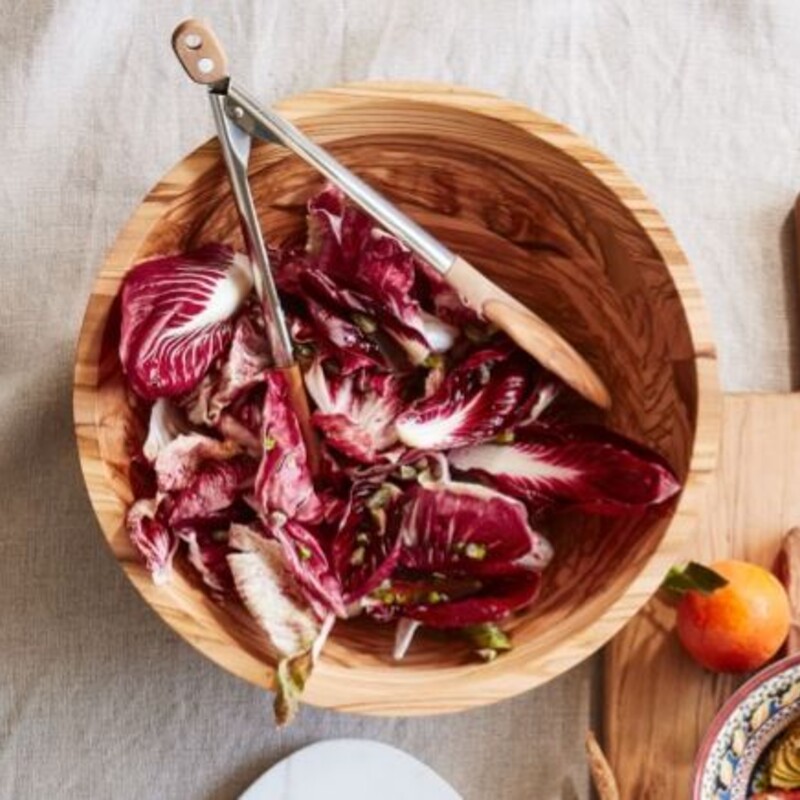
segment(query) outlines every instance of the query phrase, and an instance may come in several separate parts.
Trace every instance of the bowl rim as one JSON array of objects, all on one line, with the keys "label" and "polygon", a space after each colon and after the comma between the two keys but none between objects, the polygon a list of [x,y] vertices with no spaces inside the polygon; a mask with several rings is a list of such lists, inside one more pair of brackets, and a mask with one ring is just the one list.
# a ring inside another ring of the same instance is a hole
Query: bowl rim
[{"label": "bowl rim", "polygon": [[[564,125],[524,106],[489,93],[443,83],[381,81],[349,83],[292,96],[276,104],[276,109],[296,123],[323,113],[331,114],[375,101],[400,100],[477,113],[517,127],[566,153],[604,185],[642,228],[659,254],[679,294],[692,343],[697,382],[696,422],[689,468],[683,490],[659,543],[640,563],[639,570],[626,587],[587,624],[567,634],[549,654],[522,662],[514,661],[514,670],[497,669],[507,658],[486,665],[408,670],[416,675],[414,684],[392,679],[388,692],[380,677],[386,666],[359,668],[360,681],[352,682],[353,670],[322,660],[307,688],[306,701],[313,705],[369,714],[400,716],[451,712],[479,706],[522,693],[562,673],[592,655],[627,623],[655,592],[668,568],[682,556],[683,548],[697,524],[716,461],[721,425],[721,395],[710,323],[700,291],[687,260],[670,229],[636,184],[613,162]],[[156,596],[148,576],[140,566],[121,561],[122,568],[144,598],[166,623],[197,649],[226,670],[260,686],[273,687],[269,667],[248,654],[234,664],[224,649],[237,641],[222,629],[213,643],[197,631],[197,619],[186,609],[199,598],[184,590],[172,609]],[[76,357],[73,393],[74,423],[86,488],[96,485],[101,467],[105,492],[109,495],[107,466],[99,456],[94,398],[101,370],[88,342],[99,322],[87,312],[81,328]],[[86,311],[108,277],[103,272],[112,265],[124,264],[142,237],[142,219],[152,228],[162,208],[150,201],[154,194],[171,191],[186,178],[188,166],[208,165],[218,159],[213,138],[177,162],[152,188],[119,233],[93,285]],[[109,548],[116,531],[105,524],[94,497],[89,497]],[[422,680],[435,702],[423,701],[416,694]],[[469,693],[454,678],[469,675]],[[351,684],[343,691],[340,682]]]},{"label": "bowl rim", "polygon": [[721,731],[742,703],[754,692],[768,681],[793,668],[800,666],[800,653],[795,653],[783,657],[764,667],[749,678],[729,697],[714,716],[705,733],[695,759],[693,770],[692,800],[703,800],[701,793],[703,773],[711,750]]}]

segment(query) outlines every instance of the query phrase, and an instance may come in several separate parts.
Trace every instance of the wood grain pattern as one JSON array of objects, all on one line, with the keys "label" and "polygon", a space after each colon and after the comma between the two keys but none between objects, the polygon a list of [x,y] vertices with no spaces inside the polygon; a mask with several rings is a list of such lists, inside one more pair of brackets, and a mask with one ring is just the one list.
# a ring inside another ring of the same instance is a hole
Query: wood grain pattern
[{"label": "wood grain pattern", "polygon": [[[715,712],[745,677],[715,675],[700,668],[683,651],[673,633],[675,610],[654,597],[608,646],[605,655],[605,747],[617,775],[623,800],[679,800],[689,797],[695,752]],[[800,492],[796,491],[800,467],[800,394],[790,395],[734,395],[725,397],[722,445],[718,470],[700,526],[686,554],[705,563],[728,557],[741,558],[773,567],[785,533],[800,521]]]},{"label": "wood grain pattern", "polygon": [[564,338],[532,311],[488,280],[484,274],[460,257],[456,257],[447,275],[447,280],[465,304],[477,311],[489,322],[505,333],[522,349],[531,355],[543,366],[559,377],[579,394],[600,408],[607,409],[611,406],[610,394],[596,372]]},{"label": "wood grain pattern", "polygon": [[[569,130],[523,107],[471,90],[428,84],[359,84],[311,93],[282,103],[279,110],[511,294],[565,334],[586,355],[614,396],[609,424],[664,453],[687,484],[674,510],[619,521],[562,519],[550,530],[557,554],[538,605],[509,623],[516,649],[487,665],[471,662],[466,647],[425,633],[400,666],[390,661],[392,631],[359,621],[338,627],[307,690],[308,702],[358,712],[406,715],[455,711],[523,692],[565,671],[606,642],[647,600],[693,530],[716,455],[720,403],[714,349],[700,294],[685,258],[658,213],[620,170]],[[102,530],[128,576],[163,619],[203,653],[232,672],[258,685],[271,685],[270,660],[262,637],[240,610],[216,607],[184,570],[169,587],[155,588],[134,557],[121,525],[130,496],[129,457],[143,433],[141,417],[126,398],[116,355],[118,314],[114,301],[123,274],[140,259],[222,240],[241,247],[241,235],[216,143],[211,140],[179,163],[144,199],[103,264],[86,312],[75,370],[75,422],[84,474]],[[284,243],[302,232],[305,200],[321,181],[303,162],[274,145],[254,149],[250,177],[265,233],[270,243]]]},{"label": "wood grain pattern", "polygon": [[778,568],[777,572],[787,590],[791,609],[791,626],[785,647],[786,656],[800,653],[800,528],[794,527],[784,535],[778,560]]}]

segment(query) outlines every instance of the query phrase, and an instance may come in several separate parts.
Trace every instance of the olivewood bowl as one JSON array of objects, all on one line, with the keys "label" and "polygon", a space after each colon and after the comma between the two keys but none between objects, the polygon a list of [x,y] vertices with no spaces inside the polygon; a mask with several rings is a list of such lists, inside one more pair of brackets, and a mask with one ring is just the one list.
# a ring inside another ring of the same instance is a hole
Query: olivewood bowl
[{"label": "olivewood bowl", "polygon": [[[338,625],[306,692],[311,704],[373,714],[408,715],[456,711],[515,695],[555,677],[596,651],[632,617],[650,596],[694,529],[703,492],[715,463],[721,402],[716,376],[715,351],[700,293],[684,255],[656,210],[616,166],[565,127],[519,105],[475,91],[437,84],[357,84],[309,93],[280,103],[279,110],[434,233],[561,331],[590,360],[613,393],[608,425],[662,452],[685,482],[685,490],[669,509],[616,519],[563,516],[550,530],[556,553],[538,604],[509,622],[515,649],[489,664],[476,664],[463,644],[431,634],[419,635],[403,663],[391,661],[391,629],[360,621]],[[135,556],[122,523],[132,496],[129,458],[145,432],[126,401],[117,353],[119,318],[115,300],[123,274],[141,259],[224,239],[242,248],[237,219],[216,140],[211,140],[180,161],[140,204],[103,264],[88,304],[78,346],[74,394],[75,425],[83,471],[92,503],[105,536],[126,574],[157,613],[197,649],[231,672],[260,686],[271,687],[273,674],[262,636],[244,612],[215,605],[181,564],[171,585],[156,587]],[[261,145],[253,151],[251,177],[267,240],[278,244],[304,225],[304,201],[322,182],[308,166],[276,145]]]}]

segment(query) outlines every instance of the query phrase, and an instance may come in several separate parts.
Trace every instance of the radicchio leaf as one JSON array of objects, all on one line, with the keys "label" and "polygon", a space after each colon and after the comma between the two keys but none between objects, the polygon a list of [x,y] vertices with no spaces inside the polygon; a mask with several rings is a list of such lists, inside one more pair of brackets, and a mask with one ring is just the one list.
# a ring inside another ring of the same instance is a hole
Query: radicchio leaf
[{"label": "radicchio leaf", "polygon": [[328,559],[319,541],[307,528],[291,519],[282,524],[271,524],[267,526],[268,533],[280,543],[289,569],[301,587],[307,600],[320,618],[325,618],[331,612],[341,617],[346,616],[346,610],[342,595],[341,585],[337,577],[332,573]]},{"label": "radicchio leaf", "polygon": [[383,302],[355,289],[341,288],[327,275],[319,270],[311,269],[302,275],[301,284],[306,293],[341,314],[348,314],[361,322],[362,327],[366,329],[379,327],[404,349],[412,364],[421,365],[434,353],[446,352],[452,345],[457,333],[455,329],[420,309],[416,309],[415,315],[402,318],[393,315],[390,310]]},{"label": "radicchio leaf", "polygon": [[463,303],[455,289],[448,283],[446,279],[429,264],[417,258],[415,262],[416,281],[415,286],[415,293],[423,305],[431,309],[437,318],[457,327],[478,326],[482,324],[477,313]]},{"label": "radicchio leaf", "polygon": [[540,368],[532,388],[521,409],[515,422],[515,426],[523,426],[547,419],[551,416],[554,405],[559,398],[568,391],[564,383],[550,372]]},{"label": "radicchio leaf", "polygon": [[167,583],[171,576],[173,559],[179,542],[170,529],[156,517],[156,501],[152,499],[143,499],[134,503],[127,512],[126,527],[129,538],[150,572],[154,583],[160,585]]},{"label": "radicchio leaf", "polygon": [[230,348],[221,369],[206,376],[186,404],[188,417],[193,424],[214,426],[218,423],[225,410],[254,387],[264,382],[271,360],[266,339],[247,315],[242,315],[236,322]]},{"label": "radicchio leaf", "polygon": [[564,505],[599,514],[616,515],[664,502],[680,490],[680,484],[668,464],[654,452],[601,427],[590,425],[562,425],[558,426],[532,425],[518,432],[514,442],[506,445],[484,444],[452,451],[448,456],[455,469],[486,480],[501,490],[541,508],[554,505]]},{"label": "radicchio leaf", "polygon": [[199,433],[180,434],[166,446],[161,449],[155,461],[154,467],[159,491],[164,492],[178,491],[184,489],[192,482],[202,465],[209,461],[225,461],[240,453],[240,447],[233,442],[217,440]]},{"label": "radicchio leaf", "polygon": [[217,520],[220,516],[220,512],[224,512],[231,507],[244,490],[252,487],[258,464],[246,456],[237,456],[225,461],[210,461],[205,463],[198,469],[190,483],[183,490],[163,501],[170,526],[177,528],[196,523]]},{"label": "radicchio leaf", "polygon": [[322,623],[301,592],[282,545],[245,526],[233,525],[230,532],[230,544],[239,551],[227,556],[237,590],[247,608],[267,636],[277,656],[274,710],[277,726],[283,726],[291,722],[298,710],[300,698],[335,619],[332,615],[325,616]]},{"label": "radicchio leaf", "polygon": [[229,542],[234,551],[227,558],[237,591],[248,609],[261,628],[266,632],[278,656],[290,656],[310,649],[319,632],[319,621],[299,590],[292,571],[286,559],[283,547],[277,541],[268,539],[246,526],[232,524],[229,536]]},{"label": "radicchio leaf", "polygon": [[275,512],[300,522],[315,523],[320,521],[322,514],[321,504],[315,492],[308,463],[306,450],[299,423],[289,401],[289,386],[282,372],[270,371],[267,376],[267,383],[264,403],[262,436],[263,454],[256,480],[256,494],[264,518]]},{"label": "radicchio leaf", "polygon": [[345,603],[350,604],[360,599],[379,587],[383,581],[390,577],[400,559],[400,520],[405,493],[398,487],[390,483],[376,484],[370,481],[363,481],[354,485],[351,491],[348,506],[332,544],[332,564],[342,584]]},{"label": "radicchio leaf", "polygon": [[120,360],[131,387],[143,398],[150,399],[186,394],[198,385],[214,362],[230,344],[233,333],[232,317],[251,288],[252,280],[249,263],[245,257],[222,245],[208,245],[191,253],[155,259],[139,264],[128,273],[122,286],[122,312]]},{"label": "radicchio leaf", "polygon": [[418,488],[404,510],[400,534],[403,545],[399,563],[408,569],[452,575],[489,576],[544,569],[552,557],[552,548],[545,538],[530,527],[526,508],[522,503],[486,486],[452,481],[437,481]]},{"label": "radicchio leaf", "polygon": [[232,552],[228,542],[229,535],[227,530],[213,526],[193,526],[180,528],[177,532],[178,536],[187,546],[189,563],[193,566],[216,599],[223,600],[234,594],[233,578],[226,557]]},{"label": "radicchio leaf", "polygon": [[381,453],[397,442],[397,435],[392,422],[403,407],[403,379],[394,373],[368,373],[362,372],[345,376],[327,376],[320,360],[316,360],[304,375],[306,387],[317,407],[311,420],[322,432],[328,444],[340,452],[362,463],[373,463],[379,459]]},{"label": "radicchio leaf", "polygon": [[404,658],[410,646],[417,631],[421,625],[420,621],[403,618],[399,618],[396,625],[393,653],[393,658],[398,661]]},{"label": "radicchio leaf", "polygon": [[372,339],[357,325],[347,320],[310,298],[305,298],[306,306],[318,332],[332,346],[330,350],[339,365],[341,373],[345,375],[362,368],[387,368],[387,362],[376,342]]},{"label": "radicchio leaf", "polygon": [[474,353],[447,375],[441,385],[434,393],[415,402],[395,419],[395,427],[400,440],[409,447],[428,450],[441,450],[464,446],[491,438],[513,423],[529,388],[529,363],[521,354],[505,358],[502,349],[492,348]]},{"label": "radicchio leaf", "polygon": [[498,620],[533,600],[540,583],[539,574],[552,557],[552,548],[544,538],[530,528],[525,508],[520,502],[482,486],[442,480],[419,487],[404,508],[400,530],[401,546],[398,563],[401,570],[372,593],[368,610],[375,617],[386,619],[398,614],[434,627],[455,628]]},{"label": "radicchio leaf", "polygon": [[155,461],[160,452],[170,444],[180,434],[188,433],[190,429],[181,410],[165,398],[159,398],[154,404],[151,410],[147,436],[142,448],[145,458],[151,463]]},{"label": "radicchio leaf", "polygon": [[313,669],[314,663],[313,653],[310,649],[293,656],[284,658],[279,661],[276,671],[276,691],[273,709],[277,727],[283,727],[291,723],[299,711],[300,700]]},{"label": "radicchio leaf", "polygon": [[236,444],[241,449],[253,457],[260,458],[262,451],[261,440],[257,434],[261,426],[260,402],[257,406],[259,411],[257,422],[254,427],[250,424],[243,422],[239,414],[226,411],[222,413],[216,427],[225,440]]},{"label": "radicchio leaf", "polygon": [[[414,257],[410,250],[393,236],[378,228],[368,215],[344,202],[343,196],[337,188],[329,187],[309,202],[309,248],[316,271],[325,273],[333,285],[350,291],[336,293],[318,286],[327,299],[348,310],[370,315],[406,350],[414,364],[422,363],[430,352],[443,352],[451,347],[458,330],[422,309],[413,295],[416,274]],[[307,274],[302,276],[300,283],[308,289]]]},{"label": "radicchio leaf", "polygon": [[405,615],[430,627],[451,629],[491,622],[496,622],[505,618],[512,612],[530,604],[535,599],[541,584],[541,574],[537,572],[524,572],[505,576],[498,576],[487,582],[474,594],[459,600],[429,602],[411,606],[402,610]]}]

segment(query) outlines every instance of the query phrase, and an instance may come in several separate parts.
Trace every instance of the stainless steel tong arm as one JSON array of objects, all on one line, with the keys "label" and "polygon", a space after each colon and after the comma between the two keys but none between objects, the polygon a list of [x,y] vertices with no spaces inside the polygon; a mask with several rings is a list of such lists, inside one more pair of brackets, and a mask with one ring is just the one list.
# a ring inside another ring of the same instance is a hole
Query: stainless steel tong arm
[{"label": "stainless steel tong arm", "polygon": [[289,341],[269,269],[269,264],[246,178],[246,160],[239,155],[245,148],[237,139],[254,136],[282,143],[336,185],[355,203],[444,276],[464,304],[509,336],[514,342],[590,401],[605,409],[611,405],[611,395],[599,375],[580,353],[544,319],[496,284],[462,257],[455,254],[277,113],[260,107],[247,93],[232,83],[224,50],[210,27],[196,20],[185,20],[173,32],[173,48],[187,74],[196,82],[207,86],[211,92],[221,141],[242,215],[251,255],[260,267],[265,316],[271,308],[278,321],[272,327],[274,338]]},{"label": "stainless steel tong arm", "polygon": [[233,124],[225,109],[225,97],[211,90],[209,97],[222,151],[240,220],[247,250],[253,266],[254,288],[263,308],[266,332],[276,366],[288,367],[294,359],[291,339],[281,306],[260,224],[251,192],[247,173],[252,141],[250,134]]},{"label": "stainless steel tong arm", "polygon": [[396,236],[443,275],[447,274],[457,257],[450,250],[328,153],[308,138],[291,123],[273,111],[262,107],[247,93],[228,80],[225,94],[226,98],[225,109],[231,120],[245,132],[272,141],[276,140],[301,157],[337,186],[354,202]]}]

